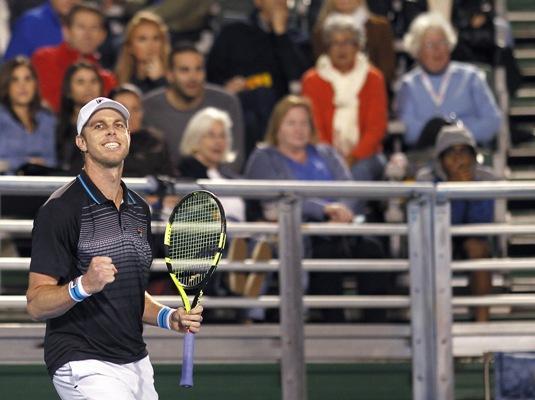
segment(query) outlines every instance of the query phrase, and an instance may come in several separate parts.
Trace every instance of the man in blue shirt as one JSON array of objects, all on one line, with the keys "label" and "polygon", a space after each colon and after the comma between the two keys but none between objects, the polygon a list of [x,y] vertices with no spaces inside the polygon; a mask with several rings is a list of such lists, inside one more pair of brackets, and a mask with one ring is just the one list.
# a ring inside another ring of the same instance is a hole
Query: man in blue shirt
[{"label": "man in blue shirt", "polygon": [[63,40],[61,19],[68,14],[70,10],[80,0],[48,0],[43,5],[31,9],[24,13],[15,23],[10,41],[3,59],[8,60],[18,55],[24,55],[30,58],[34,51],[41,47],[59,45]]},{"label": "man in blue shirt", "polygon": [[[419,170],[416,177],[417,181],[448,182],[459,182],[492,181],[496,180],[496,176],[490,169],[479,164],[476,159],[476,143],[470,131],[462,125],[446,125],[439,132],[434,151],[435,159],[432,165]],[[490,223],[494,222],[494,200],[490,199],[474,200],[457,199],[451,201],[451,225]],[[492,245],[489,237],[473,236],[453,238],[452,246],[454,259],[477,259],[490,257],[492,253]],[[491,292],[491,274],[487,271],[472,271],[470,281],[471,293],[475,295],[484,295]],[[487,321],[489,317],[488,307],[476,307],[474,317],[475,321]]]}]

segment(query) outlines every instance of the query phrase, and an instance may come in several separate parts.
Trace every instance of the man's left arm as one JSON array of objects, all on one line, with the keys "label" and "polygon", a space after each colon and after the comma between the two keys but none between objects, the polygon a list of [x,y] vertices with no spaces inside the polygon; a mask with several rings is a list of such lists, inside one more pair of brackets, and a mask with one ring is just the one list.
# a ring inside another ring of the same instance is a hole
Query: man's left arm
[{"label": "man's left arm", "polygon": [[156,326],[184,333],[188,332],[195,333],[199,332],[202,320],[202,315],[203,307],[199,304],[189,312],[191,313],[186,313],[185,309],[182,307],[175,309],[170,308],[158,302],[149,294],[145,291],[145,304],[143,316],[143,322],[150,325]]}]

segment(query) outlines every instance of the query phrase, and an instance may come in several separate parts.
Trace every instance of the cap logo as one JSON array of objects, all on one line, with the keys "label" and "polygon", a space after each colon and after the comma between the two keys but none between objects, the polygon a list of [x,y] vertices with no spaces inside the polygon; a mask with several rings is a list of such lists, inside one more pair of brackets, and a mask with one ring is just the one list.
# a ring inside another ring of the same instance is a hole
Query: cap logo
[{"label": "cap logo", "polygon": [[104,100],[100,98],[99,98],[97,99],[96,100],[97,104],[99,104]]}]

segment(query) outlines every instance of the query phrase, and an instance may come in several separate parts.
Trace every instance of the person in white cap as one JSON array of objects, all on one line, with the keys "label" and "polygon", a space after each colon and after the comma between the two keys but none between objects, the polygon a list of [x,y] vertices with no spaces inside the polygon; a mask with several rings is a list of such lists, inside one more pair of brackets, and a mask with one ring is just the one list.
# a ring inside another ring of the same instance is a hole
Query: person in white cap
[{"label": "person in white cap", "polygon": [[153,371],[142,336],[144,323],[182,332],[188,330],[195,333],[200,329],[202,306],[198,306],[188,315],[182,307],[176,310],[157,303],[146,291],[152,258],[149,208],[140,196],[128,188],[121,180],[123,163],[129,149],[128,110],[121,104],[107,98],[99,97],[88,102],[78,113],[76,144],[84,155],[84,168],[76,179],[56,191],[40,209],[34,223],[29,283],[27,294],[27,311],[34,320],[46,321],[47,326],[44,345],[45,364],[61,399],[158,399],[154,386]]}]

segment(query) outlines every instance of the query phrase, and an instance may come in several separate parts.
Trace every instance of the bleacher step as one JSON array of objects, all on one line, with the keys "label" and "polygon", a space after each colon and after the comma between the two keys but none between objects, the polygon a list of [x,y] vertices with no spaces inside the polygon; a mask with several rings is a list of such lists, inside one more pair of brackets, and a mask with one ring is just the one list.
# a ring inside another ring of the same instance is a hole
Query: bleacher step
[{"label": "bleacher step", "polygon": [[516,93],[516,97],[519,98],[534,98],[535,101],[535,85],[531,84],[528,85],[525,85],[519,88]]},{"label": "bleacher step", "polygon": [[[531,116],[535,115],[535,98],[531,97],[523,97],[521,98],[518,97],[511,99],[510,103],[509,116]],[[534,71],[535,73],[535,68]]]},{"label": "bleacher step", "polygon": [[535,170],[512,170],[507,174],[506,178],[513,181],[531,180],[535,180]]},{"label": "bleacher step", "polygon": [[511,11],[507,12],[507,20],[512,23],[519,22],[530,22],[535,21],[535,11]]},{"label": "bleacher step", "polygon": [[517,147],[510,148],[508,151],[508,157],[513,158],[522,158],[535,157],[535,147],[532,142],[529,142]]},{"label": "bleacher step", "polygon": [[[520,225],[527,224],[535,224],[535,211],[527,209],[516,209],[514,210],[509,210],[507,217],[507,222],[511,224],[516,224]],[[531,235],[522,235],[517,237],[523,237],[527,238],[531,236],[535,239],[535,234]]]}]

